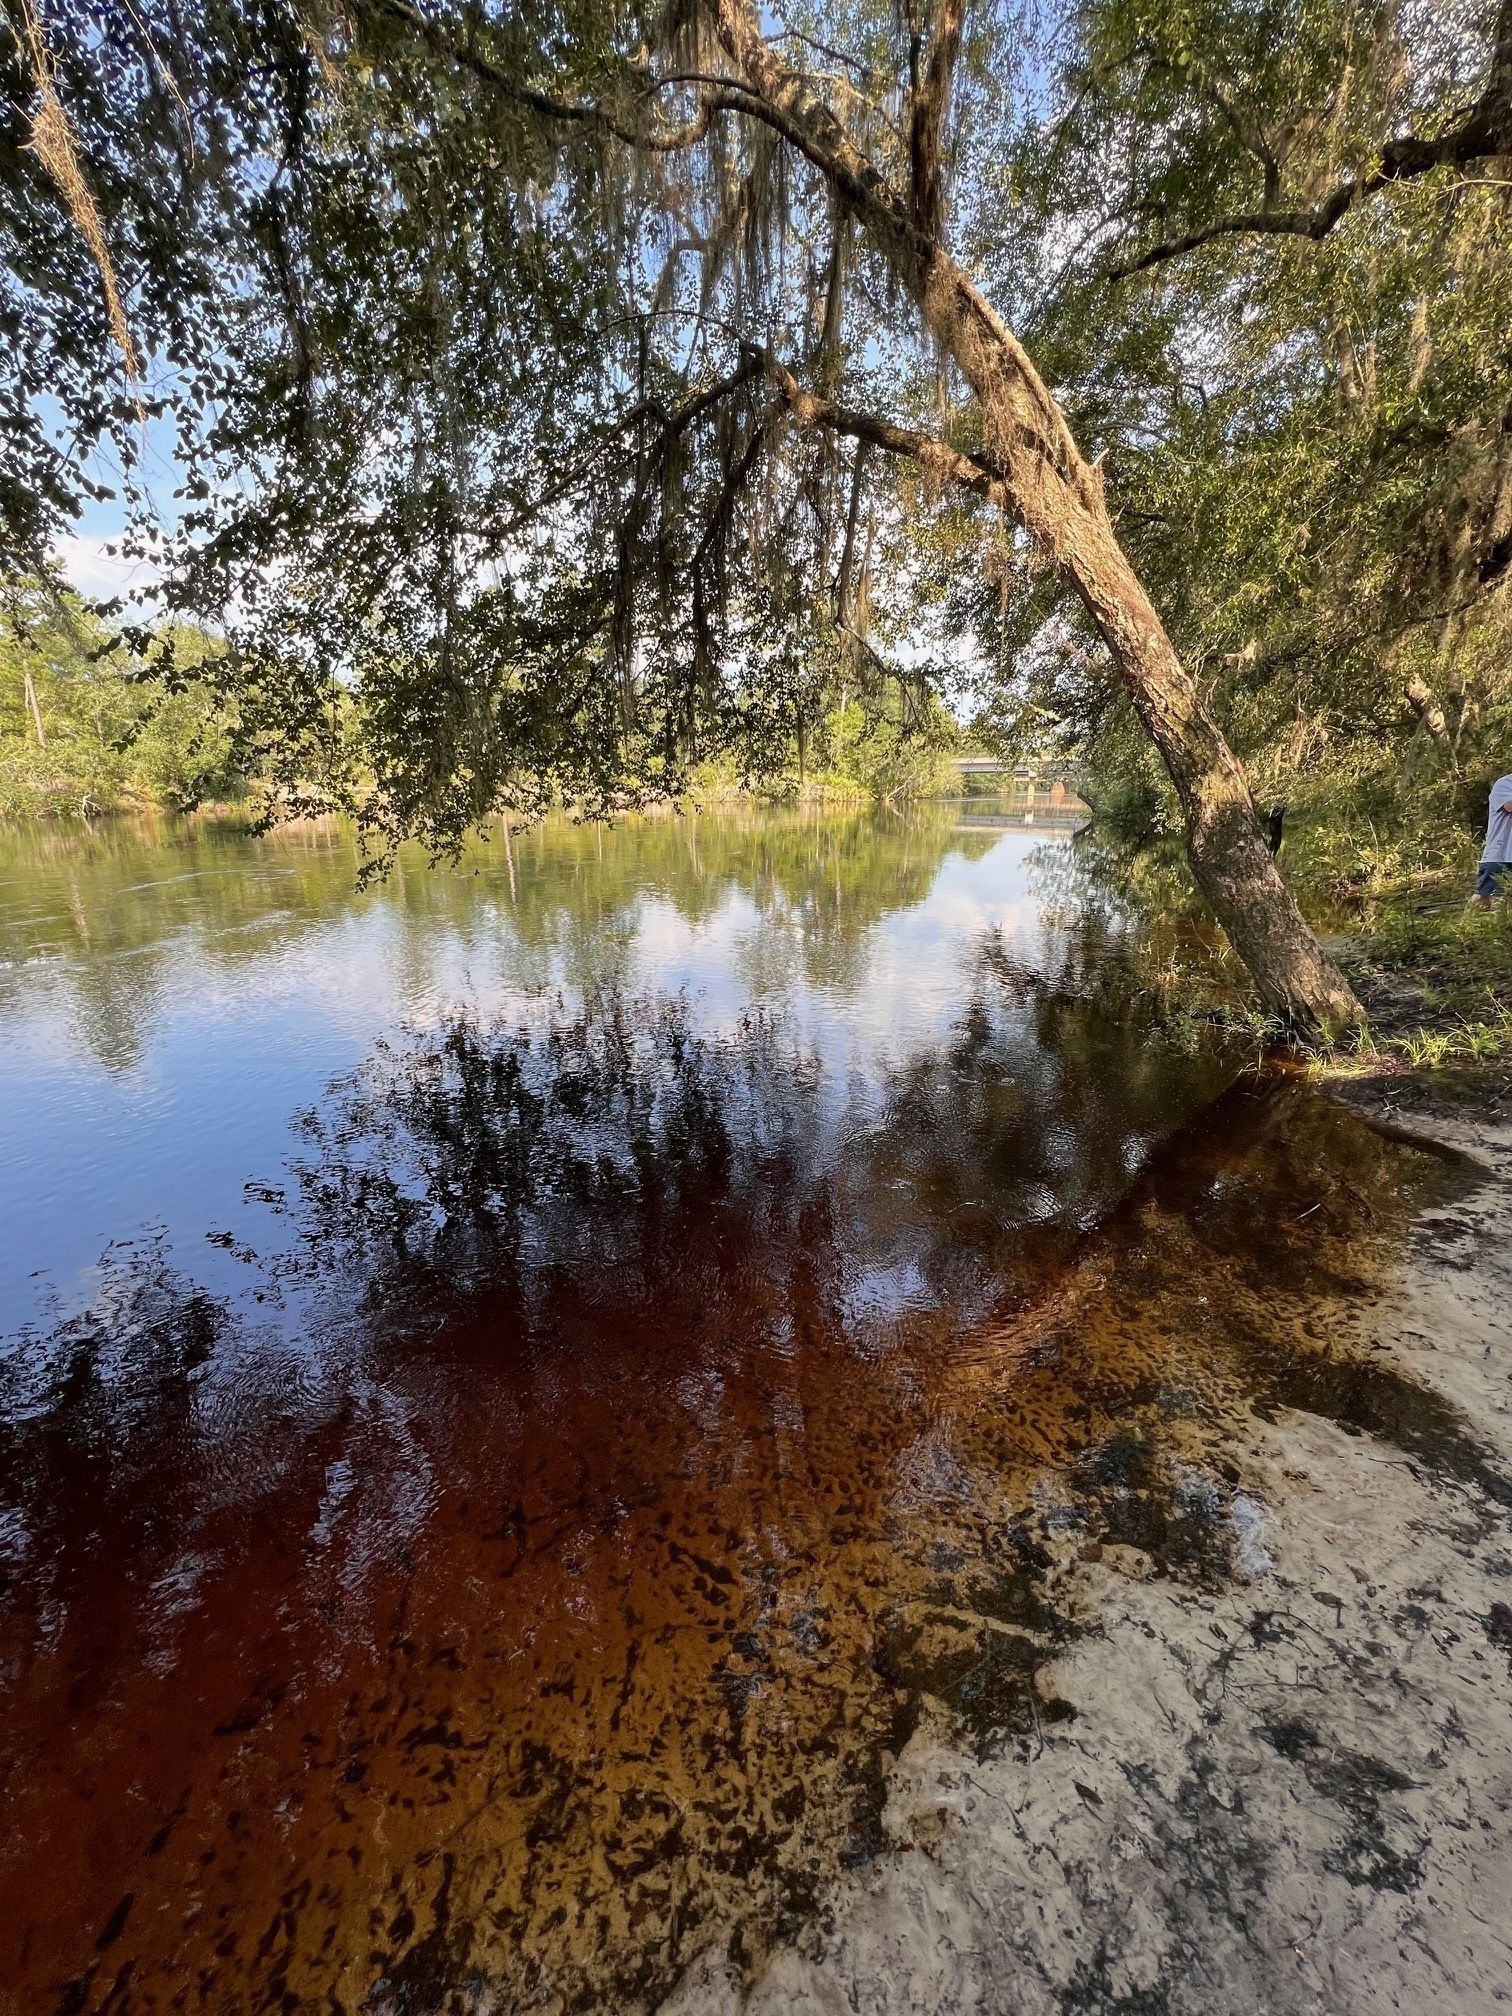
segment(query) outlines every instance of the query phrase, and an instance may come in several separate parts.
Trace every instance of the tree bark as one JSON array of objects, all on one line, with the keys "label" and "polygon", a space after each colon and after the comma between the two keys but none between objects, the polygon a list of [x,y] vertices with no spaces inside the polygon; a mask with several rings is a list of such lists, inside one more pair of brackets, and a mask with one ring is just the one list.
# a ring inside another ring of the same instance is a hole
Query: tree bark
[{"label": "tree bark", "polygon": [[28,670],[24,675],[24,697],[34,725],[39,747],[43,749],[47,746],[43,720],[32,674]]},{"label": "tree bark", "polygon": [[912,214],[805,78],[789,69],[762,34],[750,0],[712,0],[715,24],[725,51],[776,128],[826,176],[886,257],[920,311],[924,326],[971,386],[983,410],[985,455],[1016,519],[1074,586],[1112,657],[1139,717],[1155,743],[1181,802],[1193,875],[1268,1008],[1303,1033],[1332,1034],[1365,1018],[1344,976],[1322,952],[1269,850],[1241,764],[1203,703],[1112,528],[1100,477],[1081,455],[1064,415],[1022,347],[970,279]]}]

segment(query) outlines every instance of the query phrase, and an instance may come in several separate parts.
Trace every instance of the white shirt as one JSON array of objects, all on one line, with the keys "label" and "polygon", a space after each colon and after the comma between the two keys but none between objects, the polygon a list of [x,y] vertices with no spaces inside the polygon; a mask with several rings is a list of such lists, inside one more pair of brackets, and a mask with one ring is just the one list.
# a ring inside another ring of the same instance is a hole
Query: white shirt
[{"label": "white shirt", "polygon": [[1481,861],[1491,863],[1512,862],[1512,774],[1499,779],[1491,791],[1487,839]]}]

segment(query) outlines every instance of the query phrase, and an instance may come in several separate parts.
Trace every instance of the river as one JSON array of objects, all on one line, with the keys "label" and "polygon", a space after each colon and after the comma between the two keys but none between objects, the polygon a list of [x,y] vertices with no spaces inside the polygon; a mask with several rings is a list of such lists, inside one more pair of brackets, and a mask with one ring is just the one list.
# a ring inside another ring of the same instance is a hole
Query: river
[{"label": "river", "polygon": [[0,2009],[64,2011],[651,2009],[699,1955],[754,1981],[772,1954],[812,1949],[838,1888],[896,1853],[889,1775],[925,1725],[974,1758],[1034,1762],[1078,1714],[1055,1677],[1089,1627],[1067,1573],[1116,1564],[1212,1599],[1269,1572],[1267,1507],[1245,1472],[1247,1434],[1287,1409],[1409,1455],[1457,1490],[1491,1489],[1486,1453],[1450,1403],[1364,1350],[1334,1352],[1329,1312],[1372,1302],[1418,1216],[1466,1187],[1450,1162],[1222,1045],[1164,1033],[1128,974],[1122,909],[1046,806],[892,816],[751,811],[495,834],[448,869],[404,855],[388,879],[360,890],[351,835],[316,825],[256,840],[214,822],[0,835],[0,1331],[0,1752],[7,1816],[0,1866],[15,1945],[0,1963]]}]

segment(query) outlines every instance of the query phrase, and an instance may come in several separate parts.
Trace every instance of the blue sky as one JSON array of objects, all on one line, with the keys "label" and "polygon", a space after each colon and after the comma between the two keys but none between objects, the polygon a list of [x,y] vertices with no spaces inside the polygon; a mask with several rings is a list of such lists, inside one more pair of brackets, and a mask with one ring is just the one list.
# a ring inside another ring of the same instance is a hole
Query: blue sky
[{"label": "blue sky", "polygon": [[[125,595],[153,582],[151,565],[108,553],[107,548],[121,543],[126,521],[123,484],[118,460],[108,445],[88,463],[89,475],[115,492],[113,499],[87,500],[76,522],[55,540],[52,551],[73,586],[84,595],[104,599]],[[147,486],[161,524],[171,526],[179,515],[174,492],[180,481],[170,424],[149,422],[136,475]],[[54,415],[49,422],[58,431],[61,417]]]}]

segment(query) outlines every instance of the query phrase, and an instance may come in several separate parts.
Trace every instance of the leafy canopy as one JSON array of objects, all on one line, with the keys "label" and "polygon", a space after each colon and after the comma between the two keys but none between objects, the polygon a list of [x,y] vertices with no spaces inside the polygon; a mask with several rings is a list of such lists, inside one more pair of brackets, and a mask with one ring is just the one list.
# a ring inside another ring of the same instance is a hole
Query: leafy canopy
[{"label": "leafy canopy", "polygon": [[[895,278],[804,154],[738,104],[700,11],[446,0],[197,0],[81,1],[38,16],[7,0],[2,297],[7,338],[0,562],[28,571],[111,466],[138,543],[160,556],[168,605],[226,632],[246,752],[288,806],[354,792],[378,842],[416,831],[443,848],[494,809],[565,797],[596,811],[676,788],[710,754],[769,771],[826,736],[856,703],[904,735],[939,719],[930,694],[973,669],[984,727],[1014,741],[1060,736],[1127,772],[1148,765],[1085,617],[980,498],[935,496],[920,469],[801,421],[781,377],[829,402],[976,449],[976,409],[918,339]],[[1507,722],[1505,599],[1512,539],[1512,378],[1506,221],[1512,125],[1512,11],[1471,0],[1085,0],[1078,6],[804,4],[762,25],[897,185],[908,186],[1029,347],[1101,465],[1119,529],[1180,648],[1269,790],[1301,770],[1380,782],[1403,758],[1448,778],[1478,762]],[[66,110],[145,372],[123,371],[95,252],[28,131],[46,85]],[[155,510],[144,446],[171,440],[181,495]],[[28,56],[25,19],[41,23],[50,75]]]}]

